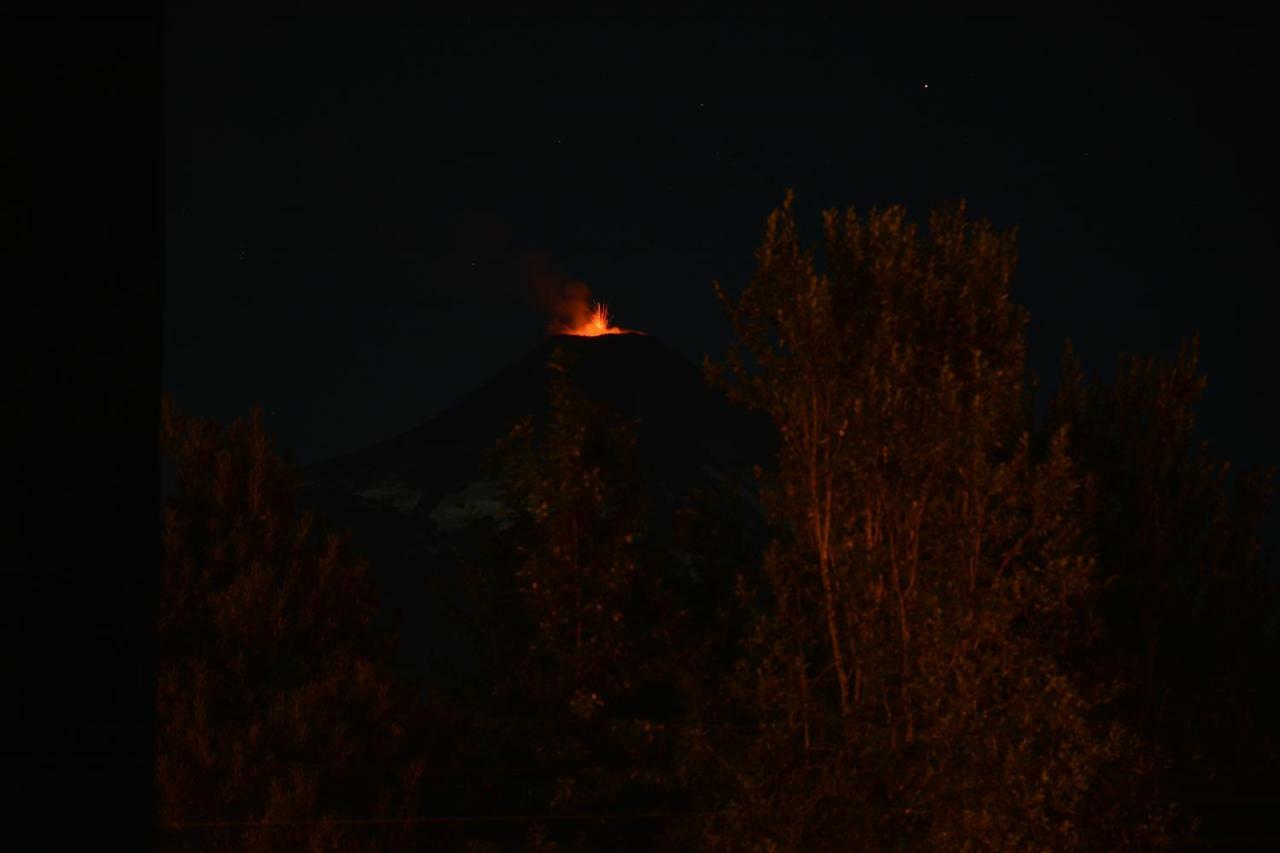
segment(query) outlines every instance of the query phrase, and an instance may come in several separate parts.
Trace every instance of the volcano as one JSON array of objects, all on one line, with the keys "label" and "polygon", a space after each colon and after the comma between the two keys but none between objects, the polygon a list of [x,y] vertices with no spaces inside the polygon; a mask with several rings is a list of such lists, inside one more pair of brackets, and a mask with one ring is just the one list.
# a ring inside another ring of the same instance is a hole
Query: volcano
[{"label": "volcano", "polygon": [[635,425],[638,456],[652,517],[649,533],[660,548],[669,538],[675,510],[691,493],[700,492],[759,528],[753,466],[768,463],[774,444],[772,428],[765,417],[731,404],[722,393],[709,387],[698,367],[650,335],[621,333],[593,336],[554,334],[456,404],[406,432],[357,451],[302,469],[298,501],[351,532],[354,548],[368,557],[387,609],[399,627],[405,667],[429,669],[441,660],[455,670],[468,655],[465,639],[468,602],[449,550],[450,537],[473,519],[487,516],[500,521],[504,514],[499,486],[487,462],[494,447],[519,419],[529,416],[537,423],[549,410],[551,375],[548,366],[558,348],[567,359],[571,382],[579,394],[605,405]]}]

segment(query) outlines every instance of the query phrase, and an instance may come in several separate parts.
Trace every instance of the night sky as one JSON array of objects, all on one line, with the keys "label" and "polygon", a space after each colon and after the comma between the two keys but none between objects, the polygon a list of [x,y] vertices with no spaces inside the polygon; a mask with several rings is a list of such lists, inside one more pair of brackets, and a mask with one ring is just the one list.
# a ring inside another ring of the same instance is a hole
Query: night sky
[{"label": "night sky", "polygon": [[903,203],[920,220],[934,203],[966,198],[972,214],[1019,229],[1021,259],[1014,294],[1031,311],[1031,367],[1053,383],[1064,338],[1071,336],[1089,369],[1107,371],[1119,351],[1170,354],[1198,329],[1209,383],[1203,418],[1204,432],[1221,454],[1239,463],[1275,463],[1280,406],[1276,383],[1277,133],[1273,128],[1276,74],[1258,35],[1200,21],[1164,32],[1113,23],[1068,32],[994,21],[880,26],[854,23],[599,23],[403,20],[192,21],[173,16],[166,48],[168,185],[165,386],[188,411],[229,420],[261,401],[275,435],[304,463],[367,445],[419,423],[521,356],[545,331],[537,295],[549,282],[583,281],[624,326],[650,332],[694,360],[721,354],[730,334],[712,294],[712,279],[739,288],[750,273],[766,215],[793,186],[803,226],[816,239],[821,208]]}]

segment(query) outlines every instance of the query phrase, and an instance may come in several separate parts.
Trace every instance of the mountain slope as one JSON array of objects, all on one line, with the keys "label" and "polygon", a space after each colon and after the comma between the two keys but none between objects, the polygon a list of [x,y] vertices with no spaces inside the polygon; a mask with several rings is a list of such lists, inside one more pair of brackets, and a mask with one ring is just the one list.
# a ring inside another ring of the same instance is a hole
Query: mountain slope
[{"label": "mountain slope", "polygon": [[767,463],[773,443],[771,428],[765,419],[734,406],[707,386],[698,368],[651,336],[631,334],[590,337],[553,335],[455,405],[405,433],[365,448],[303,469],[299,501],[352,531],[355,546],[369,557],[390,611],[398,617],[408,666],[430,669],[430,660],[456,667],[469,655],[465,628],[470,608],[450,559],[449,537],[474,515],[502,516],[499,488],[485,462],[494,446],[520,417],[542,418],[548,409],[549,393],[548,363],[557,349],[566,357],[574,386],[583,396],[602,402],[635,424],[639,459],[652,511],[651,536],[660,546],[669,539],[674,511],[693,490],[713,493],[720,504],[745,518],[756,518],[752,465]]}]

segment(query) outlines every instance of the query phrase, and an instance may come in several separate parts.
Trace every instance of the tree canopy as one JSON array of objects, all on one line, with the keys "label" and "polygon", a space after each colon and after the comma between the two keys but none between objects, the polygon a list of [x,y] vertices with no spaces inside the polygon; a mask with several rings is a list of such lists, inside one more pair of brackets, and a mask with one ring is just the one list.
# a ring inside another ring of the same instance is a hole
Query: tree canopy
[{"label": "tree canopy", "polygon": [[1013,235],[967,219],[963,205],[934,212],[923,232],[899,208],[823,215],[825,270],[800,240],[790,196],[769,219],[755,275],[736,299],[719,290],[738,338],[725,364],[711,370],[738,398],[771,414],[782,438],[782,449],[765,490],[775,537],[763,562],[772,604],[761,617],[738,671],[740,697],[753,697],[753,726],[738,744],[714,749],[743,756],[726,777],[734,815],[710,833],[723,849],[1071,848],[1101,837],[1152,845],[1162,836],[1160,815],[1146,804],[1112,796],[1116,780],[1144,773],[1144,756],[1125,729],[1092,719],[1103,694],[1073,677],[1069,656],[1095,637],[1088,603],[1095,583],[1094,562],[1076,507],[1081,478],[1062,428],[1037,452],[1024,370],[1026,316],[1008,295],[1016,257]]},{"label": "tree canopy", "polygon": [[[295,510],[293,470],[273,450],[259,411],[225,429],[212,421],[184,416],[165,398],[162,446],[177,466],[178,491],[165,508],[159,644],[157,764],[161,846],[165,849],[286,850],[389,849],[405,839],[394,823],[416,807],[414,792],[421,771],[405,713],[413,700],[389,673],[390,637],[375,626],[376,601],[367,568],[338,533],[321,531],[313,515]],[[351,828],[341,821],[350,818],[386,820],[382,827]]]}]

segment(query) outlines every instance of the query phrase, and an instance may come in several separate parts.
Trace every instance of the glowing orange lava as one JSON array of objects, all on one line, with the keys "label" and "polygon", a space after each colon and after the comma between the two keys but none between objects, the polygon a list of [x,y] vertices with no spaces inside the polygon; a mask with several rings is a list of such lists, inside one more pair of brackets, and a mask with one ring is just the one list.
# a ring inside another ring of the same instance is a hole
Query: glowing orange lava
[{"label": "glowing orange lava", "polygon": [[601,303],[595,303],[590,314],[586,319],[571,326],[565,326],[559,329],[559,333],[581,336],[597,336],[611,334],[627,334],[631,331],[609,325],[608,307]]}]

